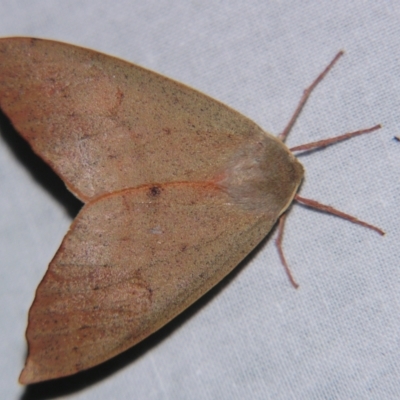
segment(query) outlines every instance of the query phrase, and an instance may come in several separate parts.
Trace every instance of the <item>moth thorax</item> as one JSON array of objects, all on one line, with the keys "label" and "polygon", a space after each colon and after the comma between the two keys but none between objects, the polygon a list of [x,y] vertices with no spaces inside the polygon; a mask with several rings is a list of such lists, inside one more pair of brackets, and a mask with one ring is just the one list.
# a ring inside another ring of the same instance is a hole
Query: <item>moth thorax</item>
[{"label": "moth thorax", "polygon": [[281,141],[266,138],[260,141],[250,144],[236,153],[228,163],[228,167],[224,170],[218,183],[231,197],[233,201],[247,209],[262,213],[269,213],[280,215],[287,207],[295,194],[305,171],[302,166]]}]

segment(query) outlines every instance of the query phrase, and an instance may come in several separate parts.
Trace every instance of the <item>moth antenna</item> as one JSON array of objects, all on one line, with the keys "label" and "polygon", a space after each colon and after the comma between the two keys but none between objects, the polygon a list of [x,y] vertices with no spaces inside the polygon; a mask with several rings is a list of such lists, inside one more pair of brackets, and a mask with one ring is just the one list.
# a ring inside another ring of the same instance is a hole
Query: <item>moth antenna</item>
[{"label": "moth antenna", "polygon": [[344,54],[344,51],[339,51],[333,59],[329,64],[319,75],[312,83],[309,87],[305,89],[301,98],[290,120],[285,128],[277,137],[284,143],[286,139],[293,126],[312,92],[315,88],[323,79],[342,55]]},{"label": "moth antenna", "polygon": [[359,219],[351,215],[347,214],[332,207],[318,202],[314,200],[310,199],[304,198],[296,194],[293,199],[309,207],[328,213],[338,216],[349,221],[353,223],[358,224],[364,227],[375,231],[381,235],[385,235],[385,232],[381,229],[377,227]]},{"label": "moth antenna", "polygon": [[278,236],[275,242],[281,262],[290,281],[294,288],[296,289],[300,286],[299,285],[295,280],[293,276],[285,258],[282,245],[283,239],[284,226],[285,224],[286,218],[286,214],[282,214],[279,219]]},{"label": "moth antenna", "polygon": [[322,148],[356,136],[372,132],[377,130],[381,128],[380,123],[370,128],[348,133],[330,138],[312,142],[290,148],[290,151],[294,152],[295,151],[309,151],[315,149]]},{"label": "moth antenna", "polygon": [[[328,65],[318,76],[309,87],[305,89],[301,98],[290,120],[284,130],[277,136],[283,143],[289,134],[304,106],[308,100],[312,92],[315,88],[324,78],[344,53],[343,51],[339,51]],[[382,235],[386,234],[383,230],[364,221],[360,220],[353,216],[345,213],[327,205],[325,205],[314,200],[303,198],[297,194],[293,199],[305,205],[337,216],[375,231]],[[382,125],[378,124],[372,127],[348,133],[334,137],[296,146],[290,149],[292,152],[297,151],[309,151],[315,149],[322,148],[359,135],[369,133],[380,129]],[[284,255],[282,244],[284,227],[286,218],[286,213],[279,218],[278,237],[275,241],[280,259],[287,275],[293,287],[297,289],[299,286],[295,280],[290,270]],[[400,141],[399,136],[394,138]]]}]

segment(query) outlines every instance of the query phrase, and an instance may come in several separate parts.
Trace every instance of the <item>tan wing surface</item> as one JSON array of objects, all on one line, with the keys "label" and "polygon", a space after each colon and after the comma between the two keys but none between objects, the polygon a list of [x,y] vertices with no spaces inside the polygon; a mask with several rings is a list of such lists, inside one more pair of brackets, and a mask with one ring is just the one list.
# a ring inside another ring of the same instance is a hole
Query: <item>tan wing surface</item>
[{"label": "tan wing surface", "polygon": [[30,383],[68,375],[101,363],[130,347],[158,329],[191,304],[232,270],[263,238],[275,222],[277,213],[272,211],[270,216],[247,211],[231,203],[229,196],[210,184],[171,184],[133,189],[106,196],[86,205],[75,220],[37,290],[36,297],[29,314],[28,334],[29,354],[26,366],[21,375],[21,383]]},{"label": "tan wing surface", "polygon": [[8,115],[16,129],[28,140],[35,152],[45,159],[62,178],[70,190],[85,201],[103,194],[152,182],[207,181],[232,161],[244,146],[254,145],[261,140],[278,141],[273,137],[266,134],[253,122],[226,106],[194,90],[160,75],[124,61],[86,49],[53,41],[23,38],[0,39],[0,107]]},{"label": "tan wing surface", "polygon": [[87,203],[73,223],[39,287],[30,312],[27,333],[29,355],[20,379],[25,384],[65,376],[101,363],[130,347],[158,329],[191,304],[225,276],[260,242],[292,200],[303,176],[303,168],[283,144],[236,111],[192,89],[152,72],[118,59],[70,45],[38,39],[12,38],[0,40],[0,106],[37,154],[47,161],[77,196]]}]

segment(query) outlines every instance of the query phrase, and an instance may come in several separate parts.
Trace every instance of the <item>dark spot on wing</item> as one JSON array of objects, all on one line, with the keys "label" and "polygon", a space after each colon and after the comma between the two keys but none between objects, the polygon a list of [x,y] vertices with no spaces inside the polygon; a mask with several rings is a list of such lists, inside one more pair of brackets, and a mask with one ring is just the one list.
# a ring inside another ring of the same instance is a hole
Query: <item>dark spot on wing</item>
[{"label": "dark spot on wing", "polygon": [[162,191],[160,187],[154,186],[150,187],[150,188],[148,193],[149,197],[153,197],[154,198],[160,196],[161,192]]}]

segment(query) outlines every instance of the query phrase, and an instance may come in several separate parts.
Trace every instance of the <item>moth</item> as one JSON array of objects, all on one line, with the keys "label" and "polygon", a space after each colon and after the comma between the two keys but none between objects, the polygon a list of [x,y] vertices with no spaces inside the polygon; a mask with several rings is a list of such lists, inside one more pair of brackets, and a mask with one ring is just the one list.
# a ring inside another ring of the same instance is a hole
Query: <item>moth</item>
[{"label": "moth", "polygon": [[[340,52],[305,93],[291,121],[279,137],[271,136],[246,117],[217,101],[186,86],[138,66],[97,52],[53,41],[25,38],[0,39],[0,106],[17,130],[29,143],[34,151],[46,161],[84,205],[72,224],[38,288],[29,315],[27,334],[29,353],[20,378],[21,383],[28,384],[70,375],[98,364],[133,346],[160,328],[194,302],[223,278],[264,238],[281,217],[278,245],[283,264],[287,267],[281,247],[284,213],[294,199],[346,217],[382,233],[379,229],[331,208],[296,195],[304,173],[303,167],[283,142],[311,91],[340,57]],[[376,129],[370,128],[291,150],[307,150]]]}]

